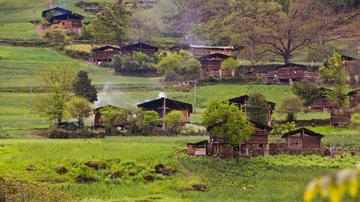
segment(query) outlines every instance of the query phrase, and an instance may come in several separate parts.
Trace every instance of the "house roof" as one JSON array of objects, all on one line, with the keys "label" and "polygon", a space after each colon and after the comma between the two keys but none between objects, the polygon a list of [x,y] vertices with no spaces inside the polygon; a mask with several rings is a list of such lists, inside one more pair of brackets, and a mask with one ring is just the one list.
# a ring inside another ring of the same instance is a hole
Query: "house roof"
[{"label": "house roof", "polygon": [[83,16],[75,13],[65,13],[61,15],[56,15],[51,17],[50,20],[60,20],[75,19],[83,19]]},{"label": "house roof", "polygon": [[190,44],[182,43],[178,43],[180,44],[177,44],[171,47],[170,50],[175,49],[183,49],[188,50],[190,48]]},{"label": "house roof", "polygon": [[273,129],[273,128],[267,125],[253,121],[249,121],[257,128],[259,128],[263,130],[268,130],[269,131]]},{"label": "house roof", "polygon": [[109,49],[118,50],[120,51],[120,48],[118,47],[107,45],[105,46],[104,46],[97,48],[91,49],[94,51],[104,51]]},{"label": "house roof", "polygon": [[212,54],[206,55],[199,58],[199,60],[203,60],[201,61],[208,60],[218,60],[219,57],[220,59],[223,60],[232,57],[224,54],[218,53],[214,53]]},{"label": "house roof", "polygon": [[189,145],[199,146],[203,146],[208,144],[208,141],[206,140],[202,140],[204,141],[200,141],[195,143],[189,143],[186,145],[190,146]]},{"label": "house roof", "polygon": [[360,94],[360,89],[355,89],[357,90],[354,90],[348,93],[347,95],[350,96],[354,96],[358,94]]},{"label": "house roof", "polygon": [[44,10],[42,13],[42,17],[46,18],[53,19],[56,17],[56,19],[61,18],[60,16],[64,17],[66,16],[72,18],[81,19],[85,17],[81,15],[73,12],[69,10],[63,8],[57,7],[54,8],[48,9],[49,10]]},{"label": "house roof", "polygon": [[350,56],[344,55],[342,55],[342,59],[346,61],[358,60],[358,59]]},{"label": "house roof", "polygon": [[190,44],[189,46],[190,48],[205,49],[221,50],[234,50],[234,47],[232,46],[214,46],[198,45]]},{"label": "house roof", "polygon": [[[250,97],[248,95],[245,95],[241,96],[230,99],[229,100],[230,103],[241,104],[245,104],[245,103]],[[268,104],[271,105],[272,109],[275,109],[276,104],[272,102],[268,101]]]},{"label": "house roof", "polygon": [[317,133],[315,132],[306,128],[300,128],[295,130],[294,130],[287,133],[283,134],[282,138],[286,138],[300,133],[303,133],[310,136],[314,136],[321,137],[322,139],[323,135],[319,133]]},{"label": "house roof", "polygon": [[131,44],[121,47],[122,52],[123,51],[131,51],[135,49],[150,50],[154,50],[158,51],[159,49],[158,47],[142,42],[138,42],[136,43]]},{"label": "house roof", "polygon": [[100,107],[99,107],[95,109],[95,112],[99,112],[103,109],[108,107],[114,109],[121,109],[121,108],[111,105],[105,105]]},{"label": "house roof", "polygon": [[187,103],[167,98],[161,97],[161,98],[153,100],[136,105],[140,108],[149,110],[153,109],[157,109],[161,107],[163,107],[165,101],[166,105],[166,109],[167,108],[178,110],[185,110],[183,109],[190,110],[191,113],[193,109],[192,105]]},{"label": "house roof", "polygon": [[42,17],[47,17],[47,14],[51,12],[52,13],[59,15],[67,13],[72,13],[72,11],[62,8],[58,7],[53,7],[55,8],[48,9],[43,11],[42,13]]}]

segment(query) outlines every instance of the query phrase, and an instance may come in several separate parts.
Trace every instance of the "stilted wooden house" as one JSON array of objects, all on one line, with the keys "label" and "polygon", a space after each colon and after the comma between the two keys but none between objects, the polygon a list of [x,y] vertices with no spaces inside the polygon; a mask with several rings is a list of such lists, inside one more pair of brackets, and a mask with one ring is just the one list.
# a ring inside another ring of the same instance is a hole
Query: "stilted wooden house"
[{"label": "stilted wooden house", "polygon": [[187,151],[188,155],[202,156],[206,156],[208,154],[207,149],[208,151],[208,141],[206,140],[195,143],[188,143],[187,146]]},{"label": "stilted wooden house", "polygon": [[83,24],[84,16],[81,15],[65,9],[59,7],[55,7],[44,11],[42,13],[42,17],[48,21],[50,25],[55,24],[59,24],[61,25],[70,32],[73,33],[81,33],[81,31]]},{"label": "stilted wooden house", "polygon": [[271,133],[272,128],[266,125],[260,124],[261,123],[252,122],[253,126],[254,125],[255,129],[254,133],[251,135],[249,139],[245,141],[241,141],[239,145],[241,145],[241,154],[248,157],[251,156],[268,156],[269,154],[269,147],[268,138],[270,131]]},{"label": "stilted wooden house", "polygon": [[299,128],[299,129],[283,134],[282,138],[286,141],[286,144],[289,151],[295,150],[296,151],[303,151],[320,150],[321,148],[321,140],[323,136],[322,134],[317,133],[305,128]]},{"label": "stilted wooden house", "polygon": [[217,53],[229,56],[233,56],[234,47],[230,46],[206,46],[202,45],[186,44],[179,44],[170,48],[171,52],[172,51],[186,50],[192,53],[195,58],[199,58],[205,56]]},{"label": "stilted wooden house", "polygon": [[221,69],[223,61],[231,57],[231,56],[220,53],[214,53],[212,54],[203,56],[199,58],[200,63],[201,61],[202,67],[202,77],[204,78],[217,77],[222,78],[224,75],[224,77],[228,77],[229,76],[229,72],[224,71]]},{"label": "stilted wooden house", "polygon": [[352,112],[351,109],[347,108],[338,108],[340,109],[335,109],[331,111],[331,124],[334,126],[346,126],[350,125],[351,121]]},{"label": "stilted wooden house", "polygon": [[[94,127],[95,129],[100,128],[104,128],[105,126],[105,124],[102,117],[102,110],[106,109],[104,108],[115,109],[122,109],[112,105],[107,105],[105,106],[96,108],[94,112],[95,116],[94,121]],[[119,125],[119,127],[123,127],[123,125]]]},{"label": "stilted wooden house", "polygon": [[161,116],[159,117],[164,117],[164,114],[168,114],[170,112],[174,110],[181,111],[183,114],[183,123],[190,123],[190,118],[189,120],[190,115],[193,111],[192,105],[187,103],[162,97],[162,98],[157,99],[153,100],[137,105],[140,108],[144,110],[150,110],[155,111]]},{"label": "stilted wooden house", "polygon": [[119,54],[120,52],[120,48],[113,46],[108,45],[92,49],[92,60],[97,64],[101,63],[102,62],[111,62],[114,55]]},{"label": "stilted wooden house", "polygon": [[345,56],[343,56],[343,58],[345,61],[345,68],[348,74],[348,81],[350,86],[360,87],[360,60],[353,57]]},{"label": "stilted wooden house", "polygon": [[135,52],[142,52],[150,56],[155,56],[159,49],[158,47],[146,43],[140,42],[136,42],[138,43],[131,44],[121,47],[121,52],[124,54],[132,54]]},{"label": "stilted wooden house", "polygon": [[282,65],[278,67],[277,68],[273,73],[273,80],[281,83],[292,84],[292,82],[297,81],[307,81],[313,83],[319,83],[319,68],[317,67],[308,67],[304,65],[294,64],[291,64],[287,65]]},{"label": "stilted wooden house", "polygon": [[326,88],[320,88],[321,93],[320,97],[311,103],[309,107],[310,111],[317,112],[331,111],[332,110],[337,108],[327,97],[326,95],[328,91],[329,92],[333,90]]},{"label": "stilted wooden house", "polygon": [[353,91],[352,91],[347,94],[349,98],[350,103],[350,107],[353,108],[360,106],[360,89],[358,89]]},{"label": "stilted wooden house", "polygon": [[[248,107],[249,98],[251,98],[247,95],[244,95],[242,96],[230,99],[229,102],[236,105],[241,109],[242,109],[245,115],[247,115],[249,105]],[[267,114],[268,126],[271,126],[272,120],[272,116],[273,112],[275,109],[276,104],[272,102],[268,101],[268,112]]]}]

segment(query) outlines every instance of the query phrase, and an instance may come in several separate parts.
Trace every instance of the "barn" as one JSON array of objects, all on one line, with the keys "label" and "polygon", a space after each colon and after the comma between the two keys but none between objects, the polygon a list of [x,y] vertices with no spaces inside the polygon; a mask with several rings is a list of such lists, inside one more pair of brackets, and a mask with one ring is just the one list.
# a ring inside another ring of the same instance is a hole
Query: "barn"
[{"label": "barn", "polygon": [[274,72],[273,73],[273,80],[277,82],[283,83],[290,84],[295,81],[307,81],[313,83],[319,83],[319,68],[317,67],[308,67],[304,65],[294,64],[287,64],[289,65],[284,65],[278,66]]},{"label": "barn", "polygon": [[323,135],[310,130],[306,128],[299,128],[299,129],[291,131],[287,133],[283,134],[282,138],[285,140],[287,147],[289,151],[308,151],[317,150],[321,149],[321,140],[323,137]]},{"label": "barn", "polygon": [[348,74],[348,81],[350,86],[352,86],[356,87],[360,86],[360,60],[353,57],[347,56],[342,56],[345,61],[345,68]]},{"label": "barn", "polygon": [[230,46],[206,46],[202,45],[186,44],[178,44],[174,46],[169,49],[174,52],[177,51],[182,50],[186,50],[192,53],[195,58],[199,58],[205,56],[217,53],[229,56],[233,56],[233,52],[235,49],[234,47]]},{"label": "barn", "polygon": [[65,9],[58,7],[54,7],[56,8],[49,9],[42,12],[42,17],[46,19],[50,24],[50,25],[55,24],[59,24],[61,25],[70,32],[79,34],[81,31],[83,24],[84,16],[81,15]]},{"label": "barn", "polygon": [[195,143],[188,143],[187,146],[187,154],[190,155],[201,156],[205,156],[209,153],[207,151],[208,149],[208,141],[206,140]]},{"label": "barn", "polygon": [[183,114],[183,123],[189,123],[190,121],[190,115],[193,111],[193,109],[192,105],[187,103],[162,97],[161,98],[153,100],[140,104],[136,105],[141,109],[149,111],[150,110],[155,111],[161,116],[159,117],[164,117],[164,114],[168,114],[170,112],[174,110],[181,111]]},{"label": "barn", "polygon": [[121,52],[124,54],[132,54],[135,52],[142,52],[148,55],[149,56],[155,56],[156,54],[159,50],[159,48],[155,46],[142,42],[139,42],[131,44],[121,47]]},{"label": "barn", "polygon": [[[105,126],[102,116],[102,110],[107,108],[110,109],[122,109],[112,105],[104,105],[106,106],[99,107],[95,109],[94,114],[95,114],[94,121],[94,127],[95,129],[100,128],[104,128]],[[121,126],[120,126],[118,127],[123,127]]]},{"label": "barn", "polygon": [[202,67],[202,77],[204,78],[217,77],[222,78],[223,76],[229,76],[229,73],[227,73],[221,69],[223,61],[231,57],[231,56],[226,55],[221,53],[214,53],[212,54],[203,56],[199,58],[200,63],[201,61]]},{"label": "barn", "polygon": [[[251,98],[247,95],[243,95],[243,96],[236,97],[229,100],[229,102],[236,105],[241,109],[242,109],[245,115],[247,115],[248,107],[249,98]],[[272,116],[273,112],[275,109],[276,104],[272,102],[268,101],[268,126],[271,126],[272,120]]]},{"label": "barn", "polygon": [[347,94],[349,98],[350,103],[350,107],[353,108],[357,107],[358,105],[359,107],[360,101],[360,89],[359,89],[352,91]]},{"label": "barn", "polygon": [[335,109],[331,111],[331,124],[334,126],[346,126],[350,125],[351,121],[352,111],[351,112],[350,108],[342,108],[340,109]]},{"label": "barn", "polygon": [[92,49],[92,61],[98,64],[102,62],[111,62],[114,55],[119,54],[120,52],[120,48],[113,46],[107,45],[101,47]]}]

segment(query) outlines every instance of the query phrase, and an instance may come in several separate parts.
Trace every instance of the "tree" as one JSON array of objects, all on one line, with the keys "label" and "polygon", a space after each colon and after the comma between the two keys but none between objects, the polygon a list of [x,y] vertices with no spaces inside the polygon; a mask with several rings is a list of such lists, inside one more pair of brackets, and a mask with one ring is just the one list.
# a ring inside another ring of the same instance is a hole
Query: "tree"
[{"label": "tree", "polygon": [[233,144],[238,144],[239,141],[248,139],[253,132],[254,128],[250,122],[240,109],[236,105],[231,104],[227,101],[220,100],[218,99],[214,99],[208,103],[204,112],[201,118],[201,123],[210,130],[210,131],[218,136],[227,140]]},{"label": "tree", "polygon": [[259,123],[266,125],[268,124],[268,114],[269,108],[268,110],[269,105],[264,95],[258,93],[254,93],[249,96],[249,100],[247,108],[249,118],[253,121]]},{"label": "tree", "polygon": [[49,68],[44,71],[41,76],[40,80],[42,84],[42,90],[46,93],[40,97],[37,104],[37,108],[40,113],[44,114],[48,117],[49,121],[53,121],[58,127],[64,117],[65,104],[71,97],[73,90],[73,84],[75,80],[76,76],[76,72],[74,69],[65,67],[57,67],[59,68],[52,67],[54,68]]},{"label": "tree", "polygon": [[108,106],[101,109],[102,118],[106,126],[106,133],[112,135],[114,134],[118,126],[122,126],[127,124],[128,122],[128,115],[129,111],[124,109],[115,108],[110,106]]},{"label": "tree", "polygon": [[129,36],[131,12],[127,7],[123,0],[118,0],[113,3],[106,6],[101,12],[96,15],[96,17],[91,24],[93,34],[96,39],[107,40],[115,40],[121,45],[124,41],[128,39]]},{"label": "tree", "polygon": [[142,52],[136,52],[131,55],[115,55],[113,59],[112,65],[116,73],[117,72],[127,74],[149,74],[156,73],[155,60],[154,58],[149,56]]},{"label": "tree", "polygon": [[159,123],[160,118],[158,113],[154,111],[147,111],[144,113],[143,124],[143,130],[149,130],[151,133]]},{"label": "tree", "polygon": [[89,79],[88,74],[87,72],[83,71],[79,71],[77,75],[77,78],[75,82],[74,83],[74,91],[76,96],[80,96],[85,98],[92,103],[96,101],[97,101],[97,91],[94,84],[93,86],[91,83],[91,79]]},{"label": "tree", "polygon": [[292,90],[294,94],[298,96],[303,102],[305,106],[309,106],[310,105],[316,100],[322,96],[322,92],[321,91],[317,86],[311,83],[304,81],[297,81],[299,82],[294,82],[294,85],[292,86]]},{"label": "tree", "polygon": [[61,49],[70,42],[70,37],[67,35],[69,34],[68,32],[62,25],[58,24],[53,24],[55,25],[51,25],[51,27],[46,30],[44,35],[44,39],[53,46],[54,46],[57,48]]},{"label": "tree", "polygon": [[166,80],[183,80],[190,77],[193,78],[198,78],[199,75],[201,70],[201,63],[193,57],[193,56],[190,52],[186,51],[181,51],[178,53],[168,53],[160,59],[159,63],[157,65],[158,71],[163,74],[164,74]]},{"label": "tree", "polygon": [[287,120],[288,122],[292,122],[296,119],[295,114],[301,112],[302,110],[302,103],[298,97],[296,96],[291,96],[289,97],[284,98],[280,107],[280,113],[284,113],[287,114]]},{"label": "tree", "polygon": [[180,131],[181,126],[183,122],[183,113],[180,111],[175,110],[165,115],[164,119],[166,127],[166,130],[171,133],[176,133]]},{"label": "tree", "polygon": [[82,97],[74,96],[76,97],[72,97],[69,101],[66,102],[65,107],[66,112],[70,115],[70,117],[78,120],[78,127],[81,129],[85,128],[84,127],[84,119],[90,116],[92,112],[94,107],[93,106],[86,98]]},{"label": "tree", "polygon": [[229,71],[233,73],[234,71],[238,69],[241,64],[240,60],[236,58],[230,57],[232,58],[229,58],[223,61],[221,68],[226,71]]}]

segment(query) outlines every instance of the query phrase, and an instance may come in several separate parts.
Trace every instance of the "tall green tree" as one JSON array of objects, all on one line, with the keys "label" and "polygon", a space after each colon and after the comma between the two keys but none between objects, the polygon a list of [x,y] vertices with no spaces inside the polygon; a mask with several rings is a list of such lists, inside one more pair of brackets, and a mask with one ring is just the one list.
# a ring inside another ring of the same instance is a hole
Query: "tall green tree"
[{"label": "tall green tree", "polygon": [[65,111],[69,114],[71,118],[77,119],[78,126],[80,129],[84,129],[84,119],[89,117],[90,116],[92,112],[94,107],[91,102],[89,102],[86,98],[82,97],[74,96],[76,97],[72,97],[69,101],[66,102],[65,107]]},{"label": "tall green tree", "polygon": [[74,83],[74,91],[76,96],[80,96],[85,98],[92,103],[96,101],[97,101],[97,91],[95,85],[93,85],[91,84],[91,80],[88,76],[88,73],[84,71],[79,71],[77,75],[77,77]]},{"label": "tall green tree", "polygon": [[318,87],[317,85],[304,81],[297,81],[299,82],[294,82],[294,85],[292,86],[292,90],[294,94],[301,98],[305,106],[307,106],[311,105],[314,101],[322,96],[322,92],[321,91]]},{"label": "tall green tree", "polygon": [[201,123],[209,129],[213,133],[227,140],[233,144],[238,144],[239,141],[248,139],[253,132],[254,128],[250,122],[240,109],[236,105],[231,104],[227,101],[220,100],[218,99],[214,99],[208,103],[204,112],[201,118]]},{"label": "tall green tree", "polygon": [[259,123],[266,125],[268,124],[268,110],[269,105],[264,95],[263,95],[259,93],[254,93],[249,95],[249,99],[247,109],[249,118],[253,121]]}]

